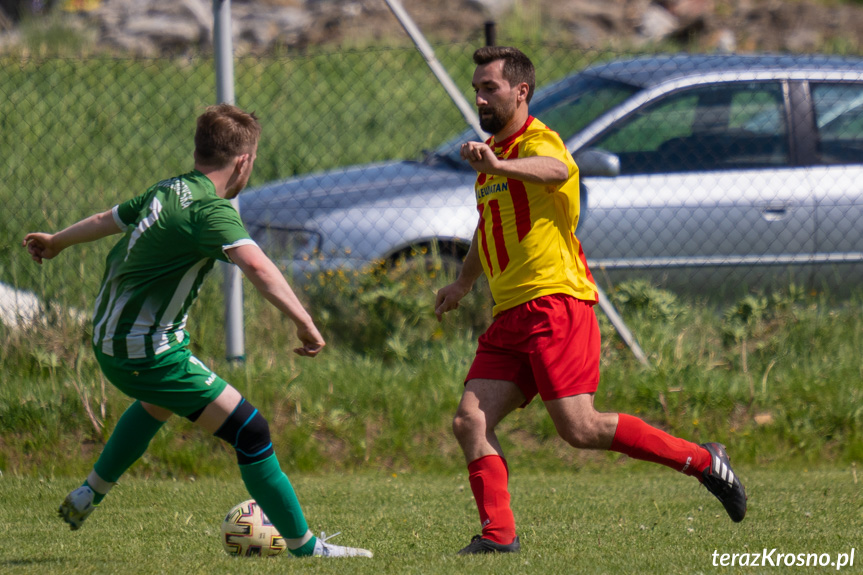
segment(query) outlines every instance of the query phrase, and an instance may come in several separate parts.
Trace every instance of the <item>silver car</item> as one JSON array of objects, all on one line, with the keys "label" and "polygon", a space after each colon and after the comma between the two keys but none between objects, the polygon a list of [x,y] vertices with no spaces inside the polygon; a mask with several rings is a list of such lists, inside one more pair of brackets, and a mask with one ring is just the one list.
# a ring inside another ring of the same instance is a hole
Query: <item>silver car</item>
[{"label": "silver car", "polygon": [[[734,55],[678,55],[630,59],[593,66],[536,92],[530,112],[560,133],[580,168],[582,179],[582,214],[577,232],[595,276],[604,286],[624,277],[644,276],[669,287],[733,289],[792,281],[813,285],[856,285],[863,277],[863,60],[824,56]],[[478,220],[473,190],[476,173],[458,157],[460,143],[477,137],[470,130],[418,160],[364,165],[272,182],[240,196],[241,213],[251,233],[264,249],[297,271],[359,267],[417,252],[416,247],[437,246],[443,256],[457,259],[465,255]]]}]

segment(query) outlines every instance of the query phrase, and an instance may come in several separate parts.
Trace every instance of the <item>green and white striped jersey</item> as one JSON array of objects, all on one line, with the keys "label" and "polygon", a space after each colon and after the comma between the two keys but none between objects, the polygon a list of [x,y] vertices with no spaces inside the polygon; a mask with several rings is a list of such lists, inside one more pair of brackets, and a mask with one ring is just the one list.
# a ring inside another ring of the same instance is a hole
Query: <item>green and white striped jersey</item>
[{"label": "green and white striped jersey", "polygon": [[112,211],[117,225],[127,231],[107,256],[105,272],[93,315],[93,344],[105,354],[119,358],[139,359],[150,358],[188,344],[188,334],[185,329],[188,312],[207,274],[213,267],[216,259],[230,262],[225,250],[247,244],[254,244],[230,201],[217,196],[212,182],[198,170],[155,184],[140,196],[114,207]]}]

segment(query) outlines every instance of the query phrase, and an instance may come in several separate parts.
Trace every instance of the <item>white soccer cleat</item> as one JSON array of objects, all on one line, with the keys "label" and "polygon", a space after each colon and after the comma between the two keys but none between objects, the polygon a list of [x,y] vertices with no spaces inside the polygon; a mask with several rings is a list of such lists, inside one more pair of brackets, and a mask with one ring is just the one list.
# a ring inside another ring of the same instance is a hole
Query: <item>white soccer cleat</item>
[{"label": "white soccer cleat", "polygon": [[64,521],[70,525],[71,530],[76,530],[80,528],[84,521],[92,512],[96,507],[93,503],[94,493],[90,488],[85,485],[78,488],[69,493],[59,508],[59,515]]},{"label": "white soccer cleat", "polygon": [[318,557],[365,557],[369,558],[373,557],[373,553],[365,549],[341,546],[328,543],[328,539],[332,538],[340,534],[340,531],[328,537],[322,532],[320,537],[316,540],[313,556]]}]

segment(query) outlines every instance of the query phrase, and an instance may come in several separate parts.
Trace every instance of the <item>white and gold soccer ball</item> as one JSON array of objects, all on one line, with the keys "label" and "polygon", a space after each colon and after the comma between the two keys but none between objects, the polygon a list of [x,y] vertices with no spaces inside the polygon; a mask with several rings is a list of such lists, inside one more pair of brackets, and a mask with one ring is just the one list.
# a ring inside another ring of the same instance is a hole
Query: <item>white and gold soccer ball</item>
[{"label": "white and gold soccer ball", "polygon": [[262,556],[266,557],[279,555],[285,551],[286,547],[284,539],[274,527],[256,501],[250,499],[235,506],[229,511],[221,525],[221,541],[225,550],[229,555],[240,556]]}]

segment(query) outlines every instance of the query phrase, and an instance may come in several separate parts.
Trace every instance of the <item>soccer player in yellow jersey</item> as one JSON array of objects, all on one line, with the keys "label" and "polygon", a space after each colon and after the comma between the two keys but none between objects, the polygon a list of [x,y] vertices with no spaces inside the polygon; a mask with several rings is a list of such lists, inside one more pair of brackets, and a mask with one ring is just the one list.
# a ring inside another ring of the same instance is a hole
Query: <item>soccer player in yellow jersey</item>
[{"label": "soccer player in yellow jersey", "polygon": [[536,83],[533,63],[519,50],[509,47],[485,47],[475,51],[473,84],[481,127],[493,136],[485,142],[466,142],[460,154],[478,173],[475,186],[478,214],[478,227],[458,278],[436,294],[435,312],[439,320],[443,314],[456,308],[483,271],[487,275],[494,300],[494,321],[479,340],[476,355],[465,379],[464,392],[452,428],[465,456],[482,530],[459,554],[517,552],[520,548],[507,486],[509,470],[494,429],[505,416],[539,395],[562,438],[576,448],[611,450],[639,459],[660,463],[697,478],[721,501],[732,520],[741,521],[746,513],[746,495],[741,482],[732,471],[724,447],[717,443],[696,444],[667,434],[628,414],[597,412],[593,403],[599,380],[600,333],[593,307],[597,300],[596,288],[575,230],[579,219],[579,170],[558,134],[530,115],[528,107]]}]

